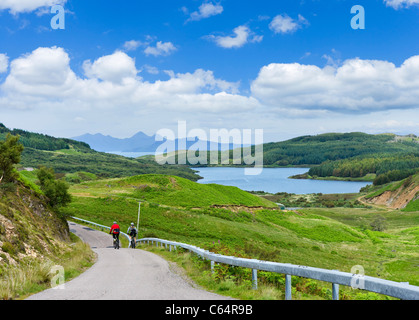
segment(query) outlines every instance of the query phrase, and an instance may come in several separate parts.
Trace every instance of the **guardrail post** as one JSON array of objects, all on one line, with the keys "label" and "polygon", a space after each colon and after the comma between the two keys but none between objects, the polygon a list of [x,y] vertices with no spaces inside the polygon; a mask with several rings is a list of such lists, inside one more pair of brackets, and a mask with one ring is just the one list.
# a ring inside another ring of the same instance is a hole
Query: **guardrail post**
[{"label": "guardrail post", "polygon": [[[350,282],[352,287],[354,279],[356,284],[357,277],[361,274],[351,270],[351,273],[340,272],[339,270],[329,270],[271,262],[266,266],[261,264],[257,260],[223,256],[217,254],[213,254],[196,247],[181,243],[167,241],[173,245],[174,250],[177,250],[177,245],[184,249],[182,252],[191,251],[196,249],[198,255],[201,255],[203,259],[209,259],[211,262],[211,273],[215,272],[215,263],[224,263],[240,267],[249,268],[252,270],[252,284],[254,289],[257,289],[257,269],[261,270],[285,274],[285,300],[292,300],[292,291],[291,280],[292,276],[296,276],[328,282],[332,284],[332,296],[333,300],[339,300],[339,284],[347,286]],[[362,288],[362,289],[405,300],[419,300],[419,287],[410,285],[407,283],[401,283],[370,277],[364,277],[362,273],[362,285],[368,281],[369,289]],[[144,238],[140,243],[145,243],[154,245],[155,240],[157,247],[160,242],[167,240]],[[96,226],[99,230],[99,228],[111,229],[108,227],[75,217],[71,218]],[[312,269],[307,278],[307,268]],[[123,232],[122,234],[127,237]]]},{"label": "guardrail post", "polygon": [[292,300],[291,282],[291,275],[285,275],[285,300]]},{"label": "guardrail post", "polygon": [[258,285],[257,280],[257,269],[252,269],[252,288],[253,290],[257,290]]},{"label": "guardrail post", "polygon": [[171,253],[172,249],[172,245],[169,245],[169,250]]},{"label": "guardrail post", "polygon": [[332,296],[333,300],[339,300],[339,284],[337,284],[333,283],[332,286]]}]

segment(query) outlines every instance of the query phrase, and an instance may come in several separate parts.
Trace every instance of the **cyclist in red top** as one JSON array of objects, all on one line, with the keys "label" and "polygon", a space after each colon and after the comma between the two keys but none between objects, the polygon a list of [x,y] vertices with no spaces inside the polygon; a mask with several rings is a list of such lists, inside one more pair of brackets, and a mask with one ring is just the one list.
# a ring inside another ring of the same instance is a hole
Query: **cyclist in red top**
[{"label": "cyclist in red top", "polygon": [[116,238],[119,241],[120,228],[118,224],[116,223],[118,222],[114,222],[111,228],[109,233],[113,235],[114,242]]}]

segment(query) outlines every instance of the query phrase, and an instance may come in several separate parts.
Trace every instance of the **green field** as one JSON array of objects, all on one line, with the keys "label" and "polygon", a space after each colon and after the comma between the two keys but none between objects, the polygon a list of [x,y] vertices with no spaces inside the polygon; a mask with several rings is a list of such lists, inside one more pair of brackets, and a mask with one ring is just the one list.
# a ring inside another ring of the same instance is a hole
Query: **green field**
[{"label": "green field", "polygon": [[[109,226],[115,219],[120,224],[123,231],[133,222],[137,221],[138,201],[141,201],[140,237],[155,237],[192,244],[222,254],[295,264],[349,272],[354,265],[362,265],[367,275],[419,285],[419,252],[417,248],[419,216],[417,212],[407,212],[402,214],[398,211],[364,208],[309,208],[296,211],[281,211],[272,202],[234,187],[200,184],[174,176],[150,175],[143,175],[127,178],[90,181],[74,185],[70,188],[74,201],[62,212],[68,215],[72,215]],[[379,214],[386,220],[386,229],[382,231],[373,231],[370,225]],[[350,291],[342,293],[347,298],[359,298],[362,294]],[[305,288],[308,280],[296,287]],[[378,295],[367,295],[376,299]]]}]

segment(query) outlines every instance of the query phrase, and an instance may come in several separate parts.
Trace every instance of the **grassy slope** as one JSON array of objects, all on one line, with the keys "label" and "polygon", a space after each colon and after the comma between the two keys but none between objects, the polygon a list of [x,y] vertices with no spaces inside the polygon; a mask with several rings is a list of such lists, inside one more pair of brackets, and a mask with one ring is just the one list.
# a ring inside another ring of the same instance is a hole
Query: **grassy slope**
[{"label": "grassy slope", "polygon": [[17,129],[11,130],[0,123],[0,140],[4,140],[7,134],[20,135],[20,142],[25,148],[22,154],[20,166],[25,167],[35,167],[44,166],[53,168],[58,173],[65,173],[88,172],[103,177],[119,177],[154,173],[175,175],[196,181],[200,178],[194,171],[185,166],[178,166],[160,165],[149,159],[141,159],[127,158],[122,156],[100,152],[91,149],[88,144],[70,139],[58,138],[42,134],[35,133]]},{"label": "grassy slope", "polygon": [[[51,267],[56,264],[62,265],[65,269],[66,280],[80,273],[82,269],[89,265],[93,258],[93,252],[81,242],[74,246],[75,239],[70,238],[68,227],[64,220],[58,217],[56,213],[49,209],[42,195],[23,183],[19,182],[12,185],[0,184],[0,299],[14,299],[48,288],[50,284],[50,280],[53,275],[49,273]],[[24,177],[20,180],[31,181]]]},{"label": "grassy slope", "polygon": [[[260,198],[248,194],[236,188],[213,185],[201,185],[175,177],[150,175],[124,179],[90,182],[72,186],[71,191],[75,199],[68,209],[66,213],[108,225],[114,220],[120,222],[122,228],[128,228],[129,222],[137,222],[138,200],[142,200],[140,228],[140,236],[151,236],[193,244],[213,251],[253,258],[345,271],[349,272],[354,265],[363,265],[367,275],[399,281],[408,281],[419,286],[417,243],[417,230],[411,227],[419,223],[417,214],[396,215],[371,209],[305,209],[298,212],[283,212],[269,209],[255,210],[212,208],[212,204],[244,204],[248,206],[260,205]],[[377,214],[386,214],[390,222],[387,232],[375,232],[364,229]],[[268,207],[273,205],[268,202],[264,202]]]},{"label": "grassy slope", "polygon": [[189,167],[179,166],[160,165],[153,161],[139,159],[129,158],[117,155],[99,152],[92,150],[87,151],[75,150],[57,150],[53,151],[39,150],[26,147],[22,154],[21,166],[26,167],[35,167],[44,166],[53,168],[58,173],[65,173],[88,172],[103,177],[118,177],[153,173],[177,175],[195,181],[201,178],[193,172]]}]

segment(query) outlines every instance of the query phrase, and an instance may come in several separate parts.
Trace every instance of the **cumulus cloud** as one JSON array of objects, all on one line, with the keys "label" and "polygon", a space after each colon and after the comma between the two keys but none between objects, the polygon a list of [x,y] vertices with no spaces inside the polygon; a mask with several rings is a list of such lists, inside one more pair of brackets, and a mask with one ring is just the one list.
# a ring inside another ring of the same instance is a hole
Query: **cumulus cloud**
[{"label": "cumulus cloud", "polygon": [[397,10],[404,7],[407,8],[414,5],[418,5],[419,4],[419,0],[384,0],[385,4],[388,6],[392,7]]},{"label": "cumulus cloud", "polygon": [[146,109],[186,111],[201,110],[211,112],[231,107],[236,100],[235,108],[237,112],[255,104],[256,100],[238,95],[238,83],[231,83],[215,77],[212,71],[198,69],[191,73],[180,73],[168,72],[170,79],[163,81],[147,82],[138,77],[134,59],[122,52],[118,51],[111,55],[101,57],[93,62],[89,60],[84,63],[83,68],[87,78],[83,79],[75,74],[71,69],[69,55],[61,48],[53,47],[51,48],[39,48],[11,62],[9,74],[1,87],[0,109],[5,108],[34,108],[54,105],[58,110],[69,109],[86,108],[90,110],[105,108],[119,114],[119,109],[122,105],[128,113],[141,107]]},{"label": "cumulus cloud", "polygon": [[[341,114],[347,114],[363,122],[352,125],[348,130],[358,126],[360,130],[369,123],[371,130],[376,131],[385,124],[397,126],[407,119],[416,119],[419,108],[419,56],[413,56],[399,66],[386,61],[354,59],[344,61],[338,66],[321,67],[296,63],[282,64],[274,63],[262,67],[257,77],[251,84],[250,92],[245,95],[239,92],[239,83],[230,82],[217,78],[211,70],[198,69],[187,73],[164,72],[170,77],[166,80],[146,81],[137,75],[136,61],[125,53],[118,51],[92,61],[87,60],[84,65],[84,74],[78,76],[70,66],[70,57],[63,48],[52,47],[37,49],[9,62],[3,77],[4,81],[0,86],[0,108],[3,120],[18,126],[14,119],[37,125],[42,130],[41,123],[56,124],[58,132],[65,129],[74,134],[75,125],[84,133],[86,126],[102,131],[105,125],[114,128],[114,132],[127,132],[128,125],[138,131],[139,126],[145,125],[151,130],[161,127],[173,125],[178,120],[187,120],[194,123],[203,123],[217,127],[226,125],[276,128],[280,125],[294,132],[297,127],[316,131],[320,121],[329,130],[334,130],[343,124],[348,125],[347,119]],[[399,122],[384,122],[392,119]],[[317,117],[318,121],[308,121]],[[377,126],[370,125],[375,121]]]},{"label": "cumulus cloud", "polygon": [[28,95],[49,95],[51,92],[61,97],[73,89],[76,82],[76,76],[69,66],[69,58],[66,52],[61,48],[54,47],[50,48],[43,48],[41,47],[26,55],[12,61],[10,65],[10,72],[5,81],[2,87],[8,93],[16,92]]},{"label": "cumulus cloud", "polygon": [[[214,4],[210,2],[206,3],[204,3],[199,7],[198,11],[195,11],[191,13],[189,19],[186,21],[196,21],[220,14],[223,12],[223,7],[219,4]],[[186,14],[187,10],[188,9],[184,8],[183,9]]]},{"label": "cumulus cloud", "polygon": [[297,20],[292,19],[292,18],[285,14],[282,14],[275,16],[269,25],[269,27],[274,33],[279,34],[283,34],[292,33],[299,29],[304,25],[308,24],[308,21],[301,15],[299,15]]},{"label": "cumulus cloud", "polygon": [[0,10],[9,10],[13,14],[21,13],[26,12],[31,12],[41,8],[48,7],[55,5],[64,5],[68,0],[0,0]]},{"label": "cumulus cloud", "polygon": [[401,66],[397,67],[392,63],[386,61],[354,59],[345,61],[340,67],[327,66],[322,68],[312,65],[304,65],[296,63],[290,64],[271,64],[262,68],[257,78],[251,85],[252,94],[263,103],[274,107],[307,110],[326,110],[338,112],[354,112],[365,113],[390,109],[409,108],[419,108],[419,56],[413,56],[405,61]]},{"label": "cumulus cloud", "polygon": [[148,46],[144,51],[145,55],[162,56],[167,56],[171,54],[177,50],[177,48],[170,42],[166,42],[158,41],[155,47],[151,46]]},{"label": "cumulus cloud", "polygon": [[95,78],[100,79],[105,81],[116,82],[120,82],[126,78],[135,78],[138,72],[135,65],[135,60],[127,55],[126,53],[117,50],[114,54],[101,57],[92,63],[88,60],[84,62],[83,67],[86,76],[90,78]]},{"label": "cumulus cloud", "polygon": [[6,72],[8,68],[8,56],[5,54],[0,54],[0,74]]},{"label": "cumulus cloud", "polygon": [[263,36],[259,35],[255,35],[247,26],[242,25],[237,27],[233,30],[234,36],[217,36],[211,35],[206,37],[211,40],[212,40],[219,46],[223,48],[229,48],[227,49],[235,48],[239,48],[243,46],[249,42],[260,42],[263,40]]}]

